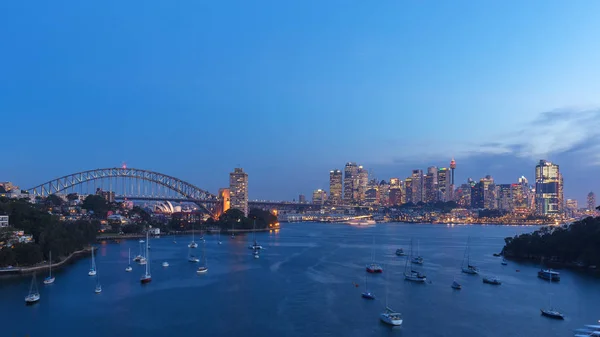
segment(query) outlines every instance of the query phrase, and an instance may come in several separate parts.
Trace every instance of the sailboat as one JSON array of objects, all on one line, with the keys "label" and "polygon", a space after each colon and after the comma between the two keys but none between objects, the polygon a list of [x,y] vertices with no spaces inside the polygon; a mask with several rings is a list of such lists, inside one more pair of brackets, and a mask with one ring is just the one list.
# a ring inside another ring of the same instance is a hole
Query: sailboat
[{"label": "sailboat", "polygon": [[127,266],[125,270],[126,272],[130,272],[132,271],[131,262],[131,256],[130,252],[131,250],[129,247],[128,259],[128,263],[129,261],[128,268]]},{"label": "sailboat", "polygon": [[96,265],[94,255],[94,247],[92,247],[92,254],[91,267],[88,273],[89,276],[95,276],[96,274]]},{"label": "sailboat", "polygon": [[404,278],[409,281],[419,283],[425,283],[427,277],[423,274],[410,268],[409,264],[408,262],[411,257],[412,259],[412,241],[411,239],[411,244],[410,253],[409,257],[406,260],[405,265]]},{"label": "sailboat", "polygon": [[452,288],[456,290],[458,290],[462,289],[461,283],[460,285],[455,279],[451,285]]},{"label": "sailboat", "polygon": [[139,263],[143,258],[143,247],[142,245],[144,241],[143,240],[139,240],[139,254],[135,257],[134,257],[133,261]]},{"label": "sailboat", "polygon": [[199,262],[199,260],[196,256],[192,254],[191,247],[188,250],[188,260],[189,262],[193,262],[195,263]]},{"label": "sailboat", "polygon": [[259,250],[257,249],[255,249],[253,253],[254,258],[257,259],[260,257],[259,254]]},{"label": "sailboat", "polygon": [[195,241],[195,237],[194,226],[192,229],[192,240],[190,244],[188,244],[188,247],[191,248],[197,248],[198,244]]},{"label": "sailboat", "polygon": [[25,298],[26,305],[27,304],[32,304],[40,300],[40,296],[36,282],[36,275],[34,272],[32,279],[32,281],[30,287],[29,293]]},{"label": "sailboat", "polygon": [[52,257],[51,252],[50,250],[49,257],[49,276],[44,279],[44,284],[50,284],[54,283],[55,279],[56,278],[52,276],[52,272],[51,267],[52,269]]},{"label": "sailboat", "polygon": [[208,270],[206,255],[205,248],[205,244],[203,241],[202,252],[202,261],[203,259],[202,265],[198,268],[197,273],[206,273]]},{"label": "sailboat", "polygon": [[368,278],[366,274],[365,277],[365,291],[360,295],[364,298],[367,299],[375,299],[375,296],[369,291],[368,290]]},{"label": "sailboat", "polygon": [[257,244],[256,237],[256,222],[254,219],[253,232],[253,239],[254,241],[253,245],[249,246],[249,249],[257,250],[259,249],[263,249],[263,247]]},{"label": "sailboat", "polygon": [[222,243],[220,237],[221,229],[219,229],[218,234],[218,244],[221,245]]},{"label": "sailboat", "polygon": [[503,265],[507,265],[507,260],[504,258],[502,258],[502,260],[501,264]]},{"label": "sailboat", "polygon": [[[550,318],[562,320],[564,319],[564,315],[560,312],[557,310],[555,310],[551,305],[549,309],[540,309],[542,315]],[[548,279],[550,286],[552,282],[552,278],[548,278]]]},{"label": "sailboat", "polygon": [[98,294],[102,292],[102,288],[99,280],[99,275],[97,272],[96,277],[96,279],[97,283],[96,281],[95,293]]},{"label": "sailboat", "polygon": [[[145,273],[141,278],[140,280],[142,284],[145,284],[151,282],[151,275],[149,269],[149,252],[147,248],[146,249],[146,259],[147,261],[146,266]],[[146,235],[147,236],[146,240],[148,240],[148,232],[147,230]]]},{"label": "sailboat", "polygon": [[[465,250],[465,254],[463,257],[462,265],[461,266],[462,272],[467,274],[474,275],[478,274],[479,272],[478,268],[473,265],[470,264],[470,246],[469,244],[470,240],[470,236],[467,241],[467,246]],[[465,256],[467,263],[465,267]]]},{"label": "sailboat", "polygon": [[[416,264],[422,265],[424,263],[424,259],[419,255],[419,242],[417,242],[417,256],[412,257],[411,263]],[[412,255],[412,240],[411,242],[411,257]]]},{"label": "sailboat", "polygon": [[366,271],[369,273],[382,273],[383,271],[382,267],[374,261],[374,249],[375,245],[374,241],[374,237],[373,235],[372,252],[372,262],[366,265]]},{"label": "sailboat", "polygon": [[234,238],[235,237],[234,230],[234,224],[232,221],[232,227],[231,231],[232,235],[231,233],[231,238]]},{"label": "sailboat", "polygon": [[403,322],[401,314],[395,311],[389,307],[388,302],[388,293],[387,280],[385,283],[385,298],[386,296],[385,305],[385,310],[384,312],[380,314],[380,320],[384,323],[394,326],[398,326],[402,325]]}]

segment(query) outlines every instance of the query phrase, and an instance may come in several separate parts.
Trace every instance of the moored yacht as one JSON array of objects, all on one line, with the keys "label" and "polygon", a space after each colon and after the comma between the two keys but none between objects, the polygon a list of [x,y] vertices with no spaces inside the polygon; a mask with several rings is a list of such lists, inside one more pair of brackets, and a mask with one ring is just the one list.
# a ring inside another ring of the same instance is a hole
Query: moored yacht
[{"label": "moored yacht", "polygon": [[542,279],[551,281],[552,282],[559,282],[560,280],[560,273],[556,271],[549,269],[543,269],[539,271],[538,272],[538,277]]},{"label": "moored yacht", "polygon": [[396,326],[401,326],[403,322],[401,314],[395,311],[388,307],[386,307],[386,311],[380,314],[380,320],[385,323],[389,325]]}]

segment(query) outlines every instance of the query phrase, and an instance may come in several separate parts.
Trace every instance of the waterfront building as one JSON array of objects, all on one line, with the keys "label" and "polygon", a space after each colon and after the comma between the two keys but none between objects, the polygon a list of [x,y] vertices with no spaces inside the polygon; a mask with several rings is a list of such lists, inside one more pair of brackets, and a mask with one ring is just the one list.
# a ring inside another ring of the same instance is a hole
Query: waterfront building
[{"label": "waterfront building", "polygon": [[438,178],[437,174],[438,172],[437,167],[433,166],[428,168],[427,174],[424,178],[425,202],[430,203],[435,203],[438,199]]},{"label": "waterfront building", "polygon": [[369,174],[367,170],[368,169],[363,168],[363,166],[359,166],[358,171],[358,189],[357,187],[358,202],[359,204],[363,204],[365,202],[367,186],[369,182]]},{"label": "waterfront building", "polygon": [[329,202],[333,205],[342,205],[342,197],[343,179],[342,170],[330,170],[329,190],[330,188],[329,195]]},{"label": "waterfront building", "polygon": [[439,168],[437,176],[438,178],[438,200],[445,202],[452,200],[450,197],[451,196],[450,175],[450,171],[446,168]]},{"label": "waterfront building", "polygon": [[595,194],[592,192],[590,192],[587,196],[587,207],[588,211],[595,211],[596,205],[596,201]]},{"label": "waterfront building", "polygon": [[326,191],[321,189],[318,189],[314,191],[312,197],[312,203],[315,204],[319,204],[323,205],[327,199],[327,193]]},{"label": "waterfront building", "polygon": [[384,180],[382,180],[379,184],[378,190],[379,192],[379,204],[383,206],[387,206],[389,205],[389,201],[390,185]]},{"label": "waterfront building", "polygon": [[230,173],[230,207],[242,211],[246,217],[248,214],[248,174],[244,172],[242,168],[235,168],[234,172]]},{"label": "waterfront building", "polygon": [[562,192],[561,177],[558,164],[557,165],[545,160],[540,160],[535,169],[535,210],[538,215],[551,216],[560,214],[562,197],[560,194]]},{"label": "waterfront building", "polygon": [[0,215],[0,228],[7,227],[9,226],[9,216],[7,215]]},{"label": "waterfront building", "polygon": [[423,171],[418,169],[416,169],[412,171],[411,179],[412,177],[412,193],[411,198],[412,196],[412,202],[416,204],[416,203],[424,201],[424,191],[423,187],[424,183],[423,175]]},{"label": "waterfront building", "polygon": [[358,200],[358,188],[359,182],[358,167],[357,163],[349,162],[345,165],[344,172],[343,196],[344,204],[349,205],[356,204]]},{"label": "waterfront building", "polygon": [[301,194],[300,194],[298,198],[298,202],[302,204],[306,203],[306,199],[305,195]]},{"label": "waterfront building", "polygon": [[498,196],[497,194],[498,199],[497,203],[498,205],[498,209],[508,212],[513,211],[514,205],[513,206],[512,189],[512,184],[497,184]]}]

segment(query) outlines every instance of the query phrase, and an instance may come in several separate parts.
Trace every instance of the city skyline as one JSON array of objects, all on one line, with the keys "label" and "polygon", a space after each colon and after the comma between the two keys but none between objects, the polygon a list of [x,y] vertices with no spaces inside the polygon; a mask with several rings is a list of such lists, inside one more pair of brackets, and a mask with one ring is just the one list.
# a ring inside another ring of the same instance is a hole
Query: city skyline
[{"label": "city skyline", "polygon": [[565,196],[583,204],[589,190],[600,190],[600,97],[600,73],[598,40],[600,3],[594,1],[503,3],[476,5],[468,2],[438,3],[403,3],[388,1],[341,6],[333,2],[318,2],[253,4],[189,3],[184,6],[148,0],[142,14],[134,3],[107,3],[100,10],[91,4],[73,2],[71,6],[29,5],[18,2],[2,3],[2,13],[15,13],[0,20],[6,52],[0,55],[3,76],[0,82],[0,109],[5,127],[3,137],[11,144],[5,148],[0,178],[27,188],[64,175],[90,169],[127,165],[172,175],[215,193],[228,185],[227,175],[233,167],[242,167],[250,176],[249,198],[291,200],[302,194],[310,197],[315,188],[327,189],[327,176],[322,174],[350,160],[360,163],[378,177],[402,177],[415,168],[425,171],[428,166],[447,167],[450,156],[457,159],[456,184],[490,174],[498,181],[508,183],[523,175],[532,182],[535,163],[541,159],[559,163],[565,179]]}]

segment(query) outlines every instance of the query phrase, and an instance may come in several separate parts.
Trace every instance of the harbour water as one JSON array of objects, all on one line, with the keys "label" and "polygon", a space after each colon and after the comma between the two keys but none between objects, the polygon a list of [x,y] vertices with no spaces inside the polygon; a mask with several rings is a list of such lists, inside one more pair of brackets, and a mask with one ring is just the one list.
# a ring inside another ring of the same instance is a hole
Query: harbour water
[{"label": "harbour water", "polygon": [[[221,237],[223,245],[217,244],[215,235],[206,237],[208,274],[196,274],[198,264],[187,261],[189,237],[164,237],[151,240],[150,262],[153,281],[143,286],[139,281],[145,267],[133,263],[133,272],[126,273],[128,249],[135,255],[139,252],[138,240],[99,243],[97,265],[103,292],[94,294],[95,279],[87,275],[91,260],[82,259],[56,272],[56,283],[45,287],[41,282],[44,275],[38,275],[41,302],[27,307],[23,300],[29,289],[30,277],[0,279],[0,311],[2,336],[171,336],[203,335],[208,336],[437,336],[573,336],[572,330],[600,320],[600,280],[562,269],[560,283],[551,284],[536,277],[539,265],[511,262],[502,267],[501,258],[491,255],[501,250],[504,237],[532,231],[535,227],[381,224],[366,229],[337,224],[302,223],[285,225],[277,232],[257,233],[257,241],[265,248],[255,260],[248,248],[253,236]],[[419,253],[426,259],[420,270],[428,276],[428,284],[415,284],[403,280],[405,259],[395,255],[395,249],[401,247],[408,252],[411,239],[419,243]],[[364,289],[365,265],[371,261],[372,252],[384,269],[383,274],[369,275],[369,288],[377,297],[375,301],[363,300],[360,295]],[[403,314],[404,324],[399,328],[391,328],[380,323],[378,316],[385,306],[386,288],[388,305]],[[462,274],[460,268],[468,236],[471,243],[471,262],[480,268],[481,276]],[[540,308],[552,306],[564,312],[566,320],[556,321],[540,316]],[[501,287],[482,284],[481,275],[496,275],[503,281]],[[463,290],[453,290],[450,286],[454,279],[463,284]],[[201,244],[195,253],[201,255]],[[170,267],[160,266],[166,260]]]}]

